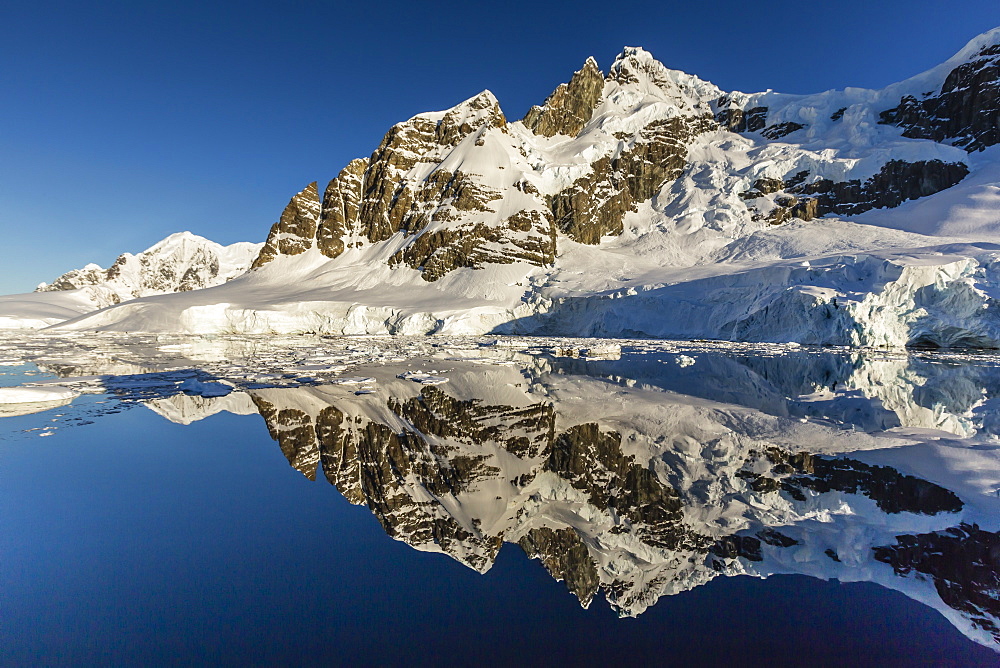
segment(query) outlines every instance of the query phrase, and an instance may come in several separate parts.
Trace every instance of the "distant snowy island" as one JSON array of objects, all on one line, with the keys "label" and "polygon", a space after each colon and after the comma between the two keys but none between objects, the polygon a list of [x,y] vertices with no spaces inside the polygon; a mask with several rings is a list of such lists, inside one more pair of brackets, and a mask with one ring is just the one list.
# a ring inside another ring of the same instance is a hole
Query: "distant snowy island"
[{"label": "distant snowy island", "polygon": [[421,114],[392,127],[370,157],[353,160],[320,193],[314,182],[293,197],[263,244],[218,245],[194,235],[178,233],[138,255],[122,255],[109,270],[93,265],[66,274],[31,294],[0,297],[0,328],[192,333],[281,334],[526,334],[560,336],[691,338],[859,346],[1000,348],[1000,27],[979,36],[941,66],[880,90],[850,88],[809,95],[727,92],[690,74],[669,69],[640,48],[626,48],[605,73],[593,58],[520,121],[510,122],[487,90],[446,111]]}]

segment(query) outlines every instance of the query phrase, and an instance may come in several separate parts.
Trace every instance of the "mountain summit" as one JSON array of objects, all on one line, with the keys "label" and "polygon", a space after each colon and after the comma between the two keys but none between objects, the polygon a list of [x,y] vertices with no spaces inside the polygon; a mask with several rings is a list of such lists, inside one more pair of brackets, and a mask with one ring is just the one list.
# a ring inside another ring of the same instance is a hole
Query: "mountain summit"
[{"label": "mountain summit", "polygon": [[867,345],[1000,346],[999,255],[990,243],[1000,231],[1000,148],[1000,28],[981,35],[945,64],[880,91],[850,88],[809,95],[727,92],[695,76],[666,67],[641,48],[627,47],[604,73],[592,58],[520,121],[510,121],[487,90],[445,111],[425,113],[393,126],[370,156],[352,161],[328,184],[321,198],[315,182],[293,197],[246,276],[212,290],[128,303],[66,324],[67,328],[252,332],[437,333],[527,332],[569,335],[695,337]]}]

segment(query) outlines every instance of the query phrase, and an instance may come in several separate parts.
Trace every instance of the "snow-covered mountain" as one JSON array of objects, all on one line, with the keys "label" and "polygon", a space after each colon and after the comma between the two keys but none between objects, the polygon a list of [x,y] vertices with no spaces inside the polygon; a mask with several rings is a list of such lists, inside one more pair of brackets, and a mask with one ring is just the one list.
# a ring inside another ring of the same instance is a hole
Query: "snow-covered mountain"
[{"label": "snow-covered mountain", "polygon": [[106,270],[95,264],[89,264],[81,269],[72,270],[56,278],[51,284],[43,283],[36,288],[36,292],[71,290],[90,288],[94,299],[102,307],[141,297],[194,290],[222,284],[246,272],[263,247],[260,243],[240,242],[225,246],[188,232],[179,232],[171,235],[147,249],[135,255],[124,253]]},{"label": "snow-covered mountain", "polygon": [[462,333],[497,332],[776,340],[863,345],[999,346],[1000,342],[1000,123],[1000,28],[979,36],[943,65],[881,90],[850,88],[809,95],[727,92],[695,76],[667,68],[642,49],[627,47],[604,74],[593,58],[519,122],[509,121],[487,90],[446,111],[421,114],[392,128],[370,157],[351,161],[320,195],[315,182],[293,197],[247,275],[210,290],[138,300],[66,323],[68,329],[201,332]]},{"label": "snow-covered mountain", "polygon": [[240,242],[225,246],[186,231],[173,234],[138,254],[123,253],[107,270],[93,263],[66,273],[49,283],[41,283],[34,293],[0,297],[0,327],[33,328],[46,326],[95,310],[141,297],[194,290],[222,284],[246,272],[264,244]]}]

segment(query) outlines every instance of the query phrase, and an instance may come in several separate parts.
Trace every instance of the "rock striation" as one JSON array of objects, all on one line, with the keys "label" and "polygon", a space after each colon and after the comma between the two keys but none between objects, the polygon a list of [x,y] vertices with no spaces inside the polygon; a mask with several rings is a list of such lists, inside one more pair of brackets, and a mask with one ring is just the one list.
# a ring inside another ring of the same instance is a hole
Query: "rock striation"
[{"label": "rock striation", "polygon": [[298,255],[313,247],[319,221],[320,205],[317,189],[317,183],[313,182],[290,199],[278,222],[272,226],[264,245],[252,264],[252,268],[260,267],[279,255]]},{"label": "rock striation", "polygon": [[590,120],[604,90],[604,76],[595,60],[589,57],[582,68],[575,73],[568,84],[560,84],[541,106],[533,106],[522,120],[523,125],[536,134],[546,137],[552,137],[556,135],[576,136]]}]

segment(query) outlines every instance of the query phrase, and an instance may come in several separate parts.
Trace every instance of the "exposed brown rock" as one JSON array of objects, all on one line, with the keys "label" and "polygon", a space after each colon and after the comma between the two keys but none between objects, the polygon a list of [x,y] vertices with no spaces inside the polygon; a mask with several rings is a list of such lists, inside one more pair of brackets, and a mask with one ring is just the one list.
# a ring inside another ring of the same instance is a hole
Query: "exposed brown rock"
[{"label": "exposed brown rock", "polygon": [[780,193],[772,200],[776,206],[769,215],[768,221],[776,225],[793,218],[808,220],[831,213],[844,216],[856,215],[875,208],[893,208],[906,201],[930,195],[955,185],[970,173],[965,163],[948,163],[938,160],[911,162],[893,160],[886,163],[879,172],[863,182],[857,179],[843,182],[821,179],[805,183],[807,172],[800,172],[788,181],[770,178],[758,179],[748,191],[741,193],[740,197],[749,201],[771,194]]},{"label": "exposed brown rock", "polygon": [[594,560],[590,556],[586,546],[572,528],[555,530],[545,527],[530,530],[518,543],[530,558],[538,558],[555,580],[565,582],[568,589],[575,595],[584,607],[588,606],[599,588],[600,581]]},{"label": "exposed brown rock", "polygon": [[449,111],[440,121],[434,121],[422,115],[393,127],[371,157],[364,178],[363,195],[355,230],[373,242],[386,240],[402,228],[402,222],[417,199],[411,185],[401,182],[401,176],[419,162],[437,162],[441,156],[435,154],[434,149],[453,147],[470,135],[484,127],[504,127],[506,120],[495,98],[487,91]]},{"label": "exposed brown rock", "polygon": [[303,253],[313,245],[321,209],[316,182],[314,182],[292,197],[277,223],[272,226],[267,239],[252,267],[257,268],[274,259],[278,254],[293,255]]},{"label": "exposed brown rock", "polygon": [[969,151],[980,151],[1000,142],[1000,45],[993,45],[982,49],[976,58],[960,65],[949,73],[939,92],[921,99],[911,96],[904,96],[897,107],[880,113],[880,123],[893,125],[903,128],[903,137],[930,139],[939,142],[948,141]]},{"label": "exposed brown rock", "polygon": [[577,180],[573,185],[552,197],[550,203],[556,227],[579,243],[598,244],[602,236],[622,234],[624,214],[636,210],[636,205],[653,197],[665,183],[679,177],[687,163],[688,144],[697,135],[714,130],[718,127],[711,115],[677,117],[652,123],[641,130],[617,158],[605,157],[593,162],[591,173]]},{"label": "exposed brown rock", "polygon": [[550,447],[554,435],[555,413],[551,404],[540,403],[522,407],[486,405],[477,400],[460,401],[434,387],[423,388],[419,397],[390,405],[397,414],[405,418],[421,432],[444,438],[453,438],[468,444],[498,443],[506,450],[519,457],[536,457]]},{"label": "exposed brown rock", "polygon": [[592,504],[599,508],[612,508],[632,525],[632,531],[646,543],[659,547],[681,548],[703,548],[702,541],[684,526],[681,502],[676,490],[662,484],[653,472],[635,462],[633,457],[622,453],[621,436],[614,432],[603,432],[595,422],[579,425],[557,435],[546,468],[567,480],[576,488],[588,493]]},{"label": "exposed brown rock", "polygon": [[368,165],[367,159],[355,159],[346,166],[337,177],[328,184],[324,194],[321,215],[316,234],[317,247],[326,257],[335,258],[344,251],[344,235],[354,230],[358,220],[364,182],[364,175]]},{"label": "exposed brown rock", "polygon": [[273,404],[258,396],[250,396],[265,421],[272,439],[277,441],[289,464],[310,480],[315,480],[320,456],[311,417],[299,409],[277,409]]},{"label": "exposed brown rock", "polygon": [[[410,243],[390,259],[390,265],[402,262],[415,269],[421,269],[423,280],[434,281],[458,267],[480,268],[487,263],[507,264],[518,261],[539,265],[551,263],[555,255],[555,238],[551,220],[542,198],[535,193],[537,208],[518,211],[497,225],[484,222],[461,222],[477,213],[495,214],[504,193],[484,186],[460,172],[454,174],[439,169],[430,175],[416,190],[409,190],[409,210],[399,222],[399,229],[415,236]],[[453,223],[430,233],[424,229],[434,223]]]},{"label": "exposed brown rock", "polygon": [[596,106],[601,98],[604,85],[604,75],[600,70],[595,60],[588,58],[583,67],[575,73],[568,84],[560,84],[541,106],[533,106],[521,122],[536,134],[551,137],[557,134],[576,136],[590,119]]}]

